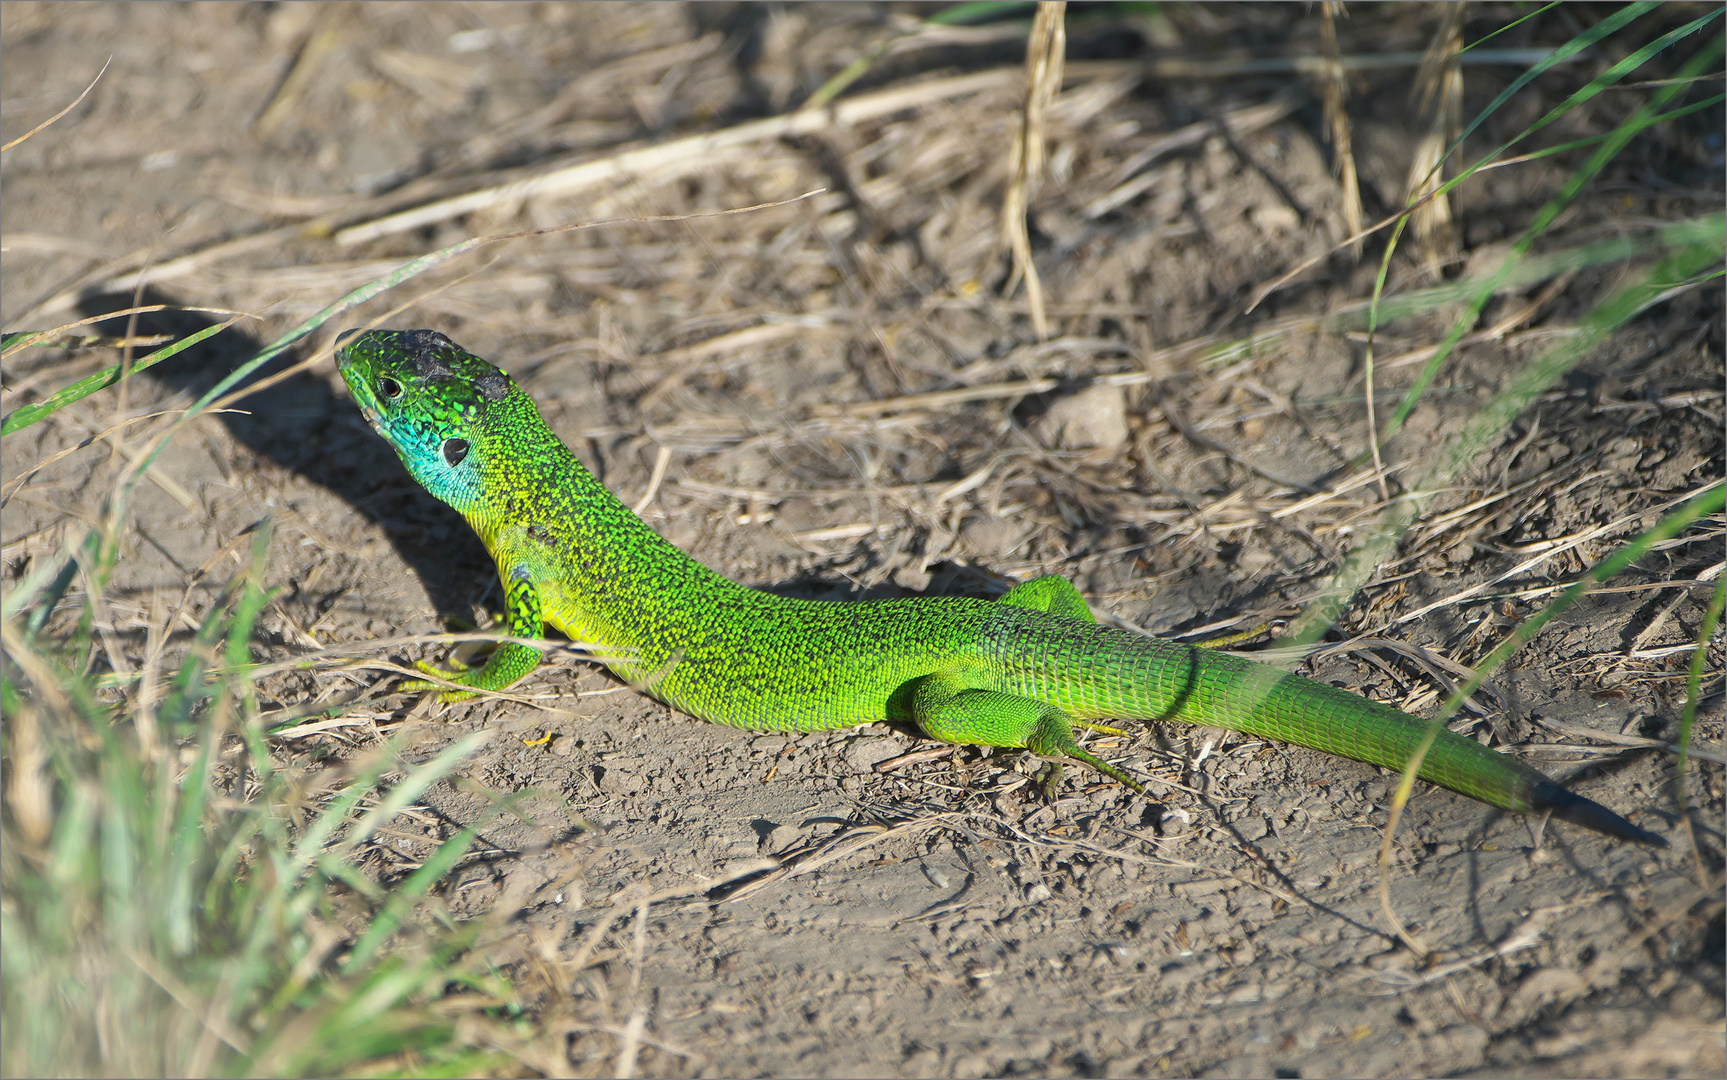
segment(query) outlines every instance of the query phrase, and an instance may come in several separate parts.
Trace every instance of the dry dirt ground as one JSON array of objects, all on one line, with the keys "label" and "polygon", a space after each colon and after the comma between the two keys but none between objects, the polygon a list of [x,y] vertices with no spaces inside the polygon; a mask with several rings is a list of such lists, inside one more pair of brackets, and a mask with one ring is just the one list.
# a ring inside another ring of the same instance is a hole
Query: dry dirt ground
[{"label": "dry dirt ground", "polygon": [[[1071,73],[1049,119],[1050,176],[1033,203],[1032,236],[1053,325],[1039,345],[996,239],[1024,31],[956,31],[888,51],[841,102],[906,91],[890,108],[659,162],[559,196],[514,197],[373,238],[341,231],[462,191],[787,112],[830,76],[894,34],[906,12],[872,5],[6,5],[0,9],[4,138],[14,138],[70,102],[112,55],[111,68],[78,109],[3,158],[6,329],[65,323],[143,299],[253,314],[220,337],[5,441],[4,479],[125,419],[183,407],[264,340],[405,259],[469,236],[569,221],[684,214],[826,193],[748,215],[614,225],[482,248],[323,328],[293,359],[323,358],[178,438],[141,489],[107,610],[110,646],[140,664],[148,637],[187,598],[170,647],[180,647],[266,514],[274,521],[260,659],[326,650],[400,664],[448,650],[366,646],[497,610],[496,574],[463,522],[416,488],[352,406],[327,355],[335,331],[365,319],[440,330],[511,371],[600,478],[674,542],[735,579],[805,597],[998,593],[1009,581],[1054,571],[1073,577],[1098,611],[1161,634],[1205,637],[1294,616],[1330,576],[1381,505],[1365,470],[1361,324],[1317,321],[1367,297],[1381,248],[1333,255],[1247,316],[1250,293],[1346,235],[1316,83],[1232,65],[1239,56],[1322,56],[1317,6],[1166,6],[1158,16],[1070,12]],[[277,740],[283,763],[311,765],[401,735],[418,761],[480,727],[492,741],[370,856],[372,873],[395,874],[503,793],[523,795],[451,882],[446,902],[462,916],[512,905],[519,933],[496,959],[511,972],[552,971],[546,1002],[579,1017],[570,1068],[609,1073],[631,1017],[644,1024],[638,1071],[665,1075],[1718,1075],[1723,1071],[1722,768],[1692,763],[1689,828],[1676,811],[1673,756],[1587,736],[1676,737],[1687,664],[1723,549],[1718,518],[1693,529],[1557,620],[1457,724],[1674,841],[1659,852],[1506,815],[1441,790],[1420,790],[1398,830],[1390,900],[1430,955],[1400,946],[1378,904],[1375,864],[1393,778],[1365,765],[1213,731],[1161,726],[1096,745],[1151,781],[1155,803],[1075,769],[1047,802],[1024,755],[973,751],[891,760],[935,745],[887,727],[790,737],[702,725],[565,656],[501,700],[445,706],[405,694]],[[1719,281],[1652,308],[1542,395],[1429,511],[1348,608],[1314,676],[1421,712],[1444,692],[1410,646],[1464,665],[1676,499],[1723,475],[1723,310]],[[1501,295],[1389,448],[1392,482],[1621,280],[1612,262]],[[1541,242],[1564,249],[1720,209],[1723,163],[1719,105],[1638,139]],[[1400,248],[1388,287],[1408,294],[1489,263],[1576,165],[1575,155],[1494,171],[1461,190],[1452,240]],[[10,494],[3,523],[8,583],[88,521],[149,419],[58,460]],[[1353,147],[1370,222],[1399,201],[1423,120],[1406,63],[1351,73]],[[1428,5],[1362,6],[1339,25],[1344,54],[1421,52],[1440,21]],[[1378,338],[1381,419],[1459,310],[1453,305],[1393,323]],[[1469,156],[1516,132],[1656,29],[1540,80],[1484,128]],[[85,347],[31,351],[6,362],[6,412],[120,355]],[[269,709],[346,698],[391,676],[377,667],[271,678]],[[1494,40],[1504,49],[1555,45],[1601,14],[1563,7]],[[1641,97],[1618,91],[1567,115],[1548,144],[1609,130]],[[1473,117],[1519,69],[1465,66],[1464,115]],[[1717,645],[1697,738],[1722,744]],[[145,316],[136,333],[182,332],[219,314]],[[1512,21],[1511,7],[1472,7],[1468,40]],[[1145,57],[1215,61],[1218,70],[1146,74]],[[1667,29],[1703,10],[1675,4],[1656,19]]]}]

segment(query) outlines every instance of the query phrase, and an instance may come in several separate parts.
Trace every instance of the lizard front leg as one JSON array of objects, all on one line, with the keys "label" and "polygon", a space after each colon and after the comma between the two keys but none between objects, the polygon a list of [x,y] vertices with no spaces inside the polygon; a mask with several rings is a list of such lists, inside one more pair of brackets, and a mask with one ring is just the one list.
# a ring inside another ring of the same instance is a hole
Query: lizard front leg
[{"label": "lizard front leg", "polygon": [[[422,661],[415,665],[423,672],[474,690],[491,691],[502,690],[522,679],[541,663],[542,655],[538,649],[513,642],[504,642],[495,647],[483,667],[448,671]],[[544,630],[541,601],[538,592],[526,568],[518,567],[502,577],[505,588],[507,625],[510,636],[518,638],[541,638]],[[475,697],[475,693],[468,690],[453,690],[441,684],[422,680],[412,680],[400,685],[402,691],[442,690],[440,701],[447,703]]]}]

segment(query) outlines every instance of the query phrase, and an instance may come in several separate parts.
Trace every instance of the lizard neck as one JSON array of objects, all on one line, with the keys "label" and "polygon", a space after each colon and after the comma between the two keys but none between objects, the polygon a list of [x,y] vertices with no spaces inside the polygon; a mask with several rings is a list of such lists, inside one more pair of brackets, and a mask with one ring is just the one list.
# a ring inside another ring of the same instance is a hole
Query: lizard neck
[{"label": "lizard neck", "polygon": [[482,456],[478,496],[459,509],[482,539],[505,577],[524,574],[540,591],[545,621],[574,637],[643,654],[658,654],[656,627],[670,632],[699,620],[698,614],[753,592],[715,573],[663,538],[597,480],[534,411],[501,436],[474,447]]}]

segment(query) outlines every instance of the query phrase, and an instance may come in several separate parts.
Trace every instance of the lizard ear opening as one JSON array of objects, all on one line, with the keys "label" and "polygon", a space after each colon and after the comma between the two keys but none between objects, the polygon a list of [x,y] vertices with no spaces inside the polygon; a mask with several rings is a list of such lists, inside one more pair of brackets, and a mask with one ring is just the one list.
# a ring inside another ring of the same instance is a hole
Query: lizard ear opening
[{"label": "lizard ear opening", "polygon": [[453,468],[461,464],[469,453],[470,445],[468,441],[460,438],[449,438],[442,444],[442,454],[449,466]]}]

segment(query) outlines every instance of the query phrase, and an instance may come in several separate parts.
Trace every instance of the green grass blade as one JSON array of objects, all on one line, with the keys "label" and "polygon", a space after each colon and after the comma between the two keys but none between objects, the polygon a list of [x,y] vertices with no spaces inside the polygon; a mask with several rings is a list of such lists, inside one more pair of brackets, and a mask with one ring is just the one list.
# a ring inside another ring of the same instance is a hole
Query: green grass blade
[{"label": "green grass blade", "polygon": [[1580,599],[1588,590],[1621,572],[1652,550],[1654,545],[1679,534],[1706,516],[1720,512],[1727,503],[1727,485],[1719,481],[1707,487],[1651,528],[1600,562],[1537,613],[1519,623],[1451,694],[1428,722],[1422,738],[1415,746],[1389,802],[1389,813],[1382,840],[1379,859],[1381,905],[1397,935],[1413,947],[1415,943],[1396,918],[1389,897],[1389,873],[1391,849],[1397,823],[1412,794],[1421,765],[1442,730],[1467,700],[1515,651],[1534,638],[1546,624]]},{"label": "green grass blade", "polygon": [[1718,480],[1704,489],[1649,529],[1598,563],[1540,611],[1523,620],[1477,665],[1474,673],[1454,690],[1431,723],[1442,727],[1472,694],[1513,654],[1534,637],[1555,617],[1576,603],[1592,588],[1622,572],[1648,553],[1655,544],[1678,535],[1705,517],[1721,512],[1727,505],[1727,484]]},{"label": "green grass blade", "polygon": [[1550,0],[1550,2],[1542,6],[1464,46],[1459,52],[1467,52],[1483,45],[1494,38],[1559,6],[1562,0]]},{"label": "green grass blade", "polygon": [[[0,436],[10,435],[47,417],[65,406],[117,383],[128,369],[126,365],[116,365],[64,387],[43,401],[21,406],[10,413],[0,423]],[[221,332],[237,322],[236,318],[203,329],[153,352],[130,365],[130,373],[143,371]]]},{"label": "green grass blade", "polygon": [[1339,570],[1291,625],[1283,640],[1297,648],[1316,641],[1336,622],[1345,605],[1378,567],[1388,560],[1404,533],[1418,518],[1431,493],[1445,487],[1494,442],[1535,397],[1620,326],[1669,294],[1675,283],[1686,281],[1723,255],[1727,239],[1718,235],[1674,253],[1598,306],[1579,328],[1579,332],[1523,367],[1506,386],[1440,446],[1427,470],[1412,479],[1410,490],[1387,506],[1360,545],[1348,554]]},{"label": "green grass blade", "polygon": [[[42,596],[45,589],[54,588],[54,601],[40,605],[49,609],[48,614],[37,615],[33,612],[24,622],[28,633],[37,633],[69,585],[76,566],[67,569],[73,562],[80,543],[87,542],[87,537],[79,541],[69,540],[61,545],[59,553],[53,558],[36,559],[28,576],[0,595],[0,620],[12,620],[18,618]],[[57,584],[61,574],[67,575],[64,584]]]},{"label": "green grass blade", "polygon": [[1700,695],[1702,673],[1707,659],[1708,650],[1727,603],[1727,573],[1719,577],[1699,630],[1697,644],[1693,653],[1687,681],[1687,695],[1681,718],[1675,777],[1675,794],[1679,813],[1683,817],[1686,811],[1684,788],[1684,778],[1690,755],[1695,717]]},{"label": "green grass blade", "polygon": [[362,304],[418,275],[466,252],[493,241],[494,237],[475,237],[446,247],[409,261],[390,273],[356,288],[333,303],[321,309],[285,333],[220,380],[188,409],[134,462],[126,480],[125,490],[135,485],[178,430],[270,361],[335,317]]},{"label": "green grass blade", "polygon": [[372,959],[376,949],[398,929],[412,905],[449,872],[471,848],[479,834],[475,828],[469,827],[461,830],[438,848],[431,858],[414,870],[404,882],[394,890],[389,901],[351,948],[342,966],[342,974],[352,974],[364,968]]},{"label": "green grass blade", "polygon": [[106,797],[100,801],[101,832],[99,845],[106,919],[114,927],[136,927],[139,911],[135,903],[135,896],[143,837],[134,830],[141,820],[134,814],[143,808],[135,777],[131,775],[131,765],[113,754],[105,754],[101,770],[101,784]]},{"label": "green grass blade", "polygon": [[[1503,105],[1531,82],[1547,71],[1607,38],[1638,18],[1660,7],[1661,3],[1644,0],[1628,5],[1559,46],[1547,57],[1519,76],[1487,105],[1475,119],[1471,121],[1441,157],[1436,169],[1463,144],[1466,139]],[[1552,112],[1499,149],[1499,153],[1553,120],[1556,113]],[[1602,80],[1599,75],[1590,85],[1594,86]]]},{"label": "green grass blade", "polygon": [[488,1075],[509,1075],[519,1071],[522,1064],[514,1057],[501,1051],[481,1048],[470,1048],[448,1057],[433,1061],[423,1060],[412,1067],[378,1072],[346,1073],[345,1076],[370,1076],[385,1080],[392,1078],[422,1078],[429,1080],[436,1078],[457,1078]]},{"label": "green grass blade", "polygon": [[[1716,9],[1640,48],[1596,76],[1535,122],[1441,187],[1435,194],[1441,196],[1492,162],[1518,143],[1618,82],[1666,48],[1699,31],[1720,16],[1720,9]],[[1602,39],[1601,29],[1611,24],[1615,30],[1633,18],[1660,4],[1634,4],[1568,42],[1540,64],[1533,67],[1497,97],[1473,120],[1445,151],[1429,173],[1430,178],[1458,150],[1472,133],[1515,92],[1556,63],[1571,57],[1581,48],[1590,46]]]},{"label": "green grass blade", "polygon": [[1607,338],[1610,333],[1652,305],[1663,300],[1672,288],[1694,278],[1701,270],[1723,257],[1727,241],[1715,236],[1712,242],[1683,249],[1658,263],[1643,279],[1623,288],[1598,307],[1580,324],[1578,334],[1519,370],[1503,391],[1495,395],[1454,434],[1446,440],[1437,456],[1434,478],[1455,476],[1508,427],[1537,396]]},{"label": "green grass blade", "polygon": [[[1599,144],[1612,137],[1612,132],[1598,135],[1525,153],[1516,159],[1519,163],[1538,160]],[[1727,99],[1727,94],[1717,94],[1681,108],[1652,117],[1647,126],[1653,127],[1711,107]],[[1504,166],[1506,161],[1495,161],[1482,164],[1483,169]]]},{"label": "green grass blade", "polygon": [[491,731],[482,729],[471,733],[457,740],[430,761],[419,767],[392,787],[379,804],[358,821],[335,849],[337,857],[344,858],[386,824],[415,802],[433,784],[451,774],[459,764],[491,738]]},{"label": "green grass blade", "polygon": [[300,872],[316,864],[333,836],[347,820],[380,777],[393,763],[403,738],[399,735],[370,756],[359,772],[313,820],[292,849],[290,872],[284,877],[284,888],[289,878],[297,878]]},{"label": "green grass blade", "polygon": [[212,691],[205,684],[202,677],[212,660],[216,644],[222,637],[231,612],[219,599],[206,614],[195,635],[185,658],[176,672],[157,710],[158,722],[170,733],[183,729],[190,721],[191,713],[197,702],[209,696]]},{"label": "green grass blade", "polygon": [[[196,885],[207,847],[205,812],[208,804],[210,760],[227,732],[231,704],[250,690],[243,668],[250,660],[248,644],[253,626],[268,597],[257,583],[265,567],[270,531],[267,518],[255,528],[250,561],[238,580],[241,594],[227,622],[226,662],[229,669],[240,673],[229,678],[228,692],[221,694],[202,727],[199,748],[192,767],[174,792],[180,802],[168,858],[164,917],[171,949],[182,957],[192,951],[198,918],[196,904],[200,891]],[[212,630],[211,646],[215,632],[221,625],[205,622]]]},{"label": "green grass blade", "polygon": [[77,558],[67,558],[59,570],[48,583],[39,605],[32,610],[25,621],[26,632],[32,635],[40,633],[55,609],[64,597],[76,575],[78,567]]},{"label": "green grass blade", "polygon": [[80,893],[79,878],[96,876],[89,862],[91,854],[97,850],[100,809],[96,785],[88,783],[75,783],[67,787],[65,808],[56,821],[48,852],[47,880],[57,891],[67,895]]},{"label": "green grass blade", "polygon": [[[1523,139],[1634,70],[1661,49],[1698,30],[1720,15],[1720,9],[1715,9],[1684,27],[1663,36],[1597,77],[1540,120],[1439,186],[1427,199],[1442,198],[1483,169],[1497,162],[1503,154]],[[1386,246],[1374,284],[1368,324],[1369,342],[1367,365],[1370,378],[1372,370],[1372,336],[1379,324],[1378,314],[1388,275],[1391,257],[1416,205],[1412,203],[1397,219],[1393,233]],[[1648,9],[1648,5],[1634,3],[1564,46],[1553,55],[1560,58],[1574,54],[1576,43],[1590,44],[1599,39],[1597,32],[1605,26],[1619,27]],[[1465,130],[1434,166],[1435,173],[1469,134],[1513,92],[1552,64],[1539,64],[1486,108]],[[1372,433],[1377,440],[1375,452],[1401,425],[1420,393],[1412,389],[1382,433]],[[1417,379],[1417,387],[1422,391],[1456,343],[1451,342],[1441,348]],[[1645,106],[1657,107],[1683,88],[1683,80],[1678,80]],[[1509,274],[1528,248],[1526,243],[1503,262],[1499,273]],[[1626,123],[1637,122],[1639,131],[1658,122],[1655,118],[1634,116]],[[1600,138],[1604,142],[1616,139],[1624,128]],[[1545,230],[1545,223],[1534,234]]]},{"label": "green grass blade", "polygon": [[[1515,242],[1502,265],[1477,287],[1477,292],[1416,379],[1378,437],[1382,444],[1398,430],[1463,336],[1474,326],[1489,298],[1547,228],[1609,161],[1616,157],[1636,134],[1652,125],[1660,107],[1689,84],[1682,82],[1657,87],[1655,93],[1605,139],[1588,161],[1571,175],[1559,193],[1545,204]],[[1719,35],[1682,65],[1678,78],[1683,80],[1702,71],[1721,57],[1723,40]]]},{"label": "green grass blade", "polygon": [[222,728],[212,720],[206,722],[192,766],[174,791],[179,805],[167,858],[164,920],[170,947],[176,955],[185,956],[193,950],[197,920],[195,880],[205,845],[205,811],[207,804],[210,760],[223,734]]},{"label": "green grass blade", "polygon": [[1025,0],[969,0],[948,7],[928,17],[925,21],[937,25],[960,26],[1000,19],[1012,15],[1023,15],[1029,18],[1036,4]]}]

